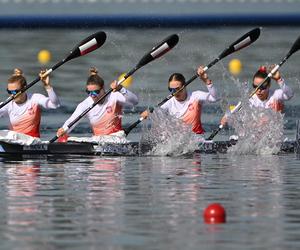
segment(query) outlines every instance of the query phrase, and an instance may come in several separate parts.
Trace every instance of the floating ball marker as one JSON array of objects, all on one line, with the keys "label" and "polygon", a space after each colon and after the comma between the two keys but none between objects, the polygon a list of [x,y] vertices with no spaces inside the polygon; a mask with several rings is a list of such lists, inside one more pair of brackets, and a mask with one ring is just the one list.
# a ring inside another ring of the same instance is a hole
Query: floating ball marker
[{"label": "floating ball marker", "polygon": [[49,62],[51,59],[51,53],[47,50],[41,50],[38,54],[38,60],[41,64],[45,64],[49,63]]},{"label": "floating ball marker", "polygon": [[[131,85],[133,81],[133,77],[131,76],[129,76],[126,80],[122,82],[122,86],[126,87],[124,88],[129,88]],[[124,73],[120,75],[118,79],[119,80],[120,80],[127,74],[125,73]]]},{"label": "floating ball marker", "polygon": [[233,111],[234,110],[236,106],[234,105],[230,105],[229,108],[230,111]]},{"label": "floating ball marker", "polygon": [[226,221],[226,212],[224,208],[221,204],[217,203],[212,203],[214,204],[210,204],[204,211],[203,214],[204,222],[208,224],[214,224],[225,223]]},{"label": "floating ball marker", "polygon": [[236,76],[240,74],[242,70],[242,64],[240,60],[238,59],[232,59],[229,63],[229,70],[231,74]]}]

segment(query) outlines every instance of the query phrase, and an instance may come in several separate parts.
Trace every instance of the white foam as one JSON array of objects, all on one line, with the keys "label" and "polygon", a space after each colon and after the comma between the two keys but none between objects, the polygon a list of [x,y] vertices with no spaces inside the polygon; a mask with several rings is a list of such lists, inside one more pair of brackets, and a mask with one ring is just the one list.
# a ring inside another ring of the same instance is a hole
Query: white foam
[{"label": "white foam", "polygon": [[154,155],[180,155],[190,153],[195,151],[198,147],[199,142],[204,140],[202,137],[193,133],[191,127],[183,124],[181,120],[174,117],[170,115],[161,109],[157,108],[150,116],[149,119],[151,123],[151,129],[147,129],[143,134],[141,139],[141,143],[149,144],[153,146],[153,148],[149,154]]},{"label": "white foam", "polygon": [[229,148],[228,152],[240,154],[258,154],[262,155],[269,154],[275,154],[279,153],[280,149],[281,142],[283,141],[284,122],[283,118],[283,114],[276,112],[271,109],[257,108],[249,106],[248,102],[245,102],[242,109],[230,118],[229,124],[235,128],[235,132],[238,136],[238,143],[230,148]]},{"label": "white foam", "polygon": [[131,142],[126,139],[126,136],[123,130],[113,133],[109,135],[105,135],[88,137],[70,137],[69,136],[68,141],[77,142],[86,142],[100,144],[110,143],[117,144],[125,144]]},{"label": "white foam", "polygon": [[6,142],[9,143],[24,145],[32,145],[45,143],[47,143],[40,140],[42,139],[35,137],[34,137],[20,133],[14,131],[8,130],[0,130],[0,141]]}]

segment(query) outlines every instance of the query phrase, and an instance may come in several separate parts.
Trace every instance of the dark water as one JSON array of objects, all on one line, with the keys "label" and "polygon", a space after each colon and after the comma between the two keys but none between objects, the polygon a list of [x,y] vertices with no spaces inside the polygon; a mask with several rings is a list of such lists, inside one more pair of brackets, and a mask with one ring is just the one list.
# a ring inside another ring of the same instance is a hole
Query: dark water
[{"label": "dark water", "polygon": [[[1,193],[1,228],[0,233],[1,249],[162,249],[299,249],[299,218],[299,164],[294,155],[278,156],[264,156],[256,157],[250,156],[236,157],[232,155],[195,155],[191,157],[169,158],[165,157],[117,158],[85,158],[35,160],[19,162],[1,162]],[[207,205],[214,202],[220,202],[227,209],[227,224],[208,225],[203,222],[202,213]]]},{"label": "dark water", "polygon": [[[0,235],[1,249],[220,249],[300,249],[299,176],[299,160],[295,154],[262,156],[252,155],[239,156],[231,154],[209,155],[194,155],[170,157],[82,157],[63,158],[51,157],[44,159],[1,159],[0,176]],[[149,105],[157,103],[167,95],[166,83],[169,75],[174,72],[181,72],[188,78],[194,75],[196,67],[200,64],[207,64],[232,42],[252,28],[221,28],[182,30],[172,29],[105,30],[108,35],[107,43],[94,53],[67,63],[53,73],[52,82],[64,106],[57,111],[45,111],[42,123],[43,139],[49,139],[72,112],[78,102],[85,98],[84,87],[89,66],[97,66],[107,83],[123,72],[129,71],[154,44],[173,33],[179,33],[180,43],[163,58],[148,65],[136,72],[131,90],[139,95],[140,103],[135,109],[124,112],[124,127],[138,118],[139,112]],[[221,116],[224,102],[238,103],[238,83],[230,78],[227,65],[231,58],[239,58],[243,64],[243,72],[239,77],[241,81],[249,80],[260,64],[277,63],[284,57],[299,34],[299,28],[280,27],[263,29],[261,37],[253,46],[223,60],[208,72],[224,99],[220,103],[206,106],[203,110],[203,125],[209,131],[217,125]],[[52,65],[59,61],[78,42],[97,30],[1,30],[0,44],[1,65],[0,69],[1,99],[5,98],[6,80],[15,66],[23,69],[29,82],[35,78],[40,68],[36,56],[39,50],[48,48],[52,53]],[[282,74],[295,92],[294,98],[286,104],[285,135],[293,139],[295,131],[295,122],[299,115],[299,54],[294,54],[282,68]],[[212,202],[221,202],[227,211],[227,224],[209,225],[203,223],[202,215],[204,208]],[[86,120],[77,127],[75,134],[86,135],[89,128]],[[203,84],[195,81],[188,89],[203,89]],[[141,134],[139,128],[129,138],[138,139]],[[7,119],[1,119],[0,128],[6,129]],[[43,91],[38,83],[30,92]]]}]

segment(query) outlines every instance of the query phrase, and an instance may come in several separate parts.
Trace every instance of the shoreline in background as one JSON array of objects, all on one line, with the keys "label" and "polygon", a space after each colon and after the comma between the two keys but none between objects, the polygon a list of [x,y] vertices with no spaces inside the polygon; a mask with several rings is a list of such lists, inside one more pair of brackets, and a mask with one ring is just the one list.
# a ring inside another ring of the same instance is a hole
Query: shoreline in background
[{"label": "shoreline in background", "polygon": [[191,28],[195,27],[214,26],[247,26],[259,25],[268,26],[279,25],[300,26],[300,15],[262,15],[254,14],[252,15],[237,15],[233,16],[227,15],[192,15],[180,16],[176,15],[172,16],[148,15],[141,16],[137,15],[122,15],[100,16],[82,16],[78,15],[54,16],[47,15],[43,16],[7,16],[9,17],[0,16],[0,28],[80,28],[107,27],[119,28],[127,27],[144,28],[152,28],[187,27]]},{"label": "shoreline in background", "polygon": [[296,26],[300,25],[300,1],[294,0],[181,0],[16,0],[12,1],[4,0],[0,0],[0,28],[67,28],[118,27],[135,27],[139,28],[148,27],[201,27],[209,25],[219,26],[228,25],[289,25]]}]

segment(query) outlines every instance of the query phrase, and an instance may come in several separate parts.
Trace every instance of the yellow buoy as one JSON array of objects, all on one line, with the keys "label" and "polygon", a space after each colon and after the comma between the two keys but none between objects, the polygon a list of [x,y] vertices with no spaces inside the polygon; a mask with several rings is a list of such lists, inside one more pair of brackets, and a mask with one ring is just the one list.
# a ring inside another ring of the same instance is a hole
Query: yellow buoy
[{"label": "yellow buoy", "polygon": [[235,108],[235,105],[230,105],[229,108],[230,112],[231,111]]},{"label": "yellow buoy", "polygon": [[232,59],[229,63],[229,70],[231,74],[236,75],[240,74],[242,69],[242,64],[240,60],[238,59]]},{"label": "yellow buoy", "polygon": [[[133,80],[132,76],[129,76],[122,84],[122,86],[126,87],[124,88],[129,88],[131,85],[133,81]],[[120,75],[118,79],[119,80],[120,80],[127,74],[125,73],[124,73]]]},{"label": "yellow buoy", "polygon": [[42,64],[47,64],[51,59],[51,53],[47,50],[41,50],[38,54],[38,61]]}]

